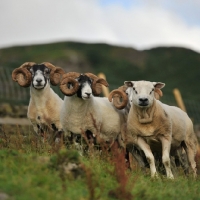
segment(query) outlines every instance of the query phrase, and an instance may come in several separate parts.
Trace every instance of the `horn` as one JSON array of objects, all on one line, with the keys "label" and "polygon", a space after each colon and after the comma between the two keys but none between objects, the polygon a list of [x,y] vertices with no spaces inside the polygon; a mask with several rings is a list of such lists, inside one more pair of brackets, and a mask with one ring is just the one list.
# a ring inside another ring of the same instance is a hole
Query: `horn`
[{"label": "horn", "polygon": [[122,109],[125,108],[128,102],[128,98],[127,94],[122,90],[120,89],[116,89],[112,91],[111,91],[108,97],[108,98],[111,103],[113,98],[113,102],[114,106],[118,109]]},{"label": "horn", "polygon": [[68,78],[69,77],[74,78],[74,79],[79,77],[81,74],[76,72],[70,72],[63,74],[62,79],[63,80],[64,78]]},{"label": "horn", "polygon": [[91,73],[85,73],[85,75],[89,77],[93,80],[92,85],[92,89],[93,93],[95,96],[99,96],[102,91],[102,86],[100,85],[103,85],[107,87],[110,85],[108,83],[105,79],[101,78],[100,78],[95,75]]},{"label": "horn", "polygon": [[18,68],[14,69],[12,73],[12,78],[16,83],[17,81],[19,85],[23,87],[29,87],[31,83],[32,77],[32,76],[29,70],[32,66],[36,64],[37,63],[31,62],[27,62],[23,64]]},{"label": "horn", "polygon": [[129,86],[124,85],[122,87],[121,85],[118,89],[125,92],[126,94],[126,91],[128,87]]},{"label": "horn", "polygon": [[154,95],[157,100],[161,99],[159,98],[163,96],[163,95],[162,91],[158,88],[155,88]]},{"label": "horn", "polygon": [[65,72],[61,67],[57,67],[52,64],[48,62],[43,62],[45,63],[41,63],[43,64],[51,70],[50,73],[50,81],[53,86],[54,84],[54,86],[59,84],[61,79],[61,77]]},{"label": "horn", "polygon": [[[77,81],[74,79],[80,76],[80,73],[72,72],[68,72],[70,73],[65,73],[62,78],[62,80],[60,84],[60,89],[63,94],[67,96],[71,96],[75,94],[78,90],[79,89],[79,85],[78,81]],[[71,84],[72,86],[72,88],[68,88],[68,84]]]}]

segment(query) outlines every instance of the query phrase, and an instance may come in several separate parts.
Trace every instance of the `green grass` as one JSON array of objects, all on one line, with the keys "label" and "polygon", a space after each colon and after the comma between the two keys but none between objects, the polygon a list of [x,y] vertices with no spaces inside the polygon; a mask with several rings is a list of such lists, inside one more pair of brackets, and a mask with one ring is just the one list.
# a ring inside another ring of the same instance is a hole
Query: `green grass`
[{"label": "green grass", "polygon": [[[104,151],[101,155],[97,152],[92,150],[90,154],[81,157],[78,152],[72,148],[66,149],[66,146],[57,147],[48,145],[37,140],[30,127],[3,126],[0,130],[0,193],[6,193],[9,197],[9,199],[22,200],[32,199],[37,200],[43,199],[52,200],[66,199],[73,200],[93,200],[98,199],[103,200],[118,199],[146,199],[151,200],[162,199],[180,199],[184,200],[193,199],[199,199],[200,195],[199,187],[200,183],[199,177],[195,180],[190,177],[188,178],[182,174],[173,180],[168,180],[163,174],[157,179],[151,179],[149,173],[148,168],[146,173],[142,172],[138,169],[133,171],[126,169],[123,160],[121,152],[115,151],[108,152]],[[79,167],[70,174],[66,173],[66,167],[68,163],[74,163]]]}]

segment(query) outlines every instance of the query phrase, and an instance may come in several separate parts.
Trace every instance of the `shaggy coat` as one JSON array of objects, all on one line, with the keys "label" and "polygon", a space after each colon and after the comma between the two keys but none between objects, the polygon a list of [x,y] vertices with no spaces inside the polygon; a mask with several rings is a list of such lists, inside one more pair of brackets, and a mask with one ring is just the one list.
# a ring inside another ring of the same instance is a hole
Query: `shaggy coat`
[{"label": "shaggy coat", "polygon": [[[98,138],[112,143],[115,139],[119,139],[121,131],[122,125],[125,121],[124,120],[124,112],[116,109],[109,101],[107,97],[102,97],[94,96],[97,92],[97,86],[99,94],[101,91],[101,85],[98,85],[99,83],[108,86],[108,84],[105,80],[101,79],[90,73],[84,74],[71,73],[67,73],[61,82],[61,91],[65,94],[64,101],[61,111],[61,116],[60,118],[63,129],[67,135],[74,134],[91,133]],[[73,76],[75,74],[74,78],[69,78],[69,76]],[[97,84],[98,80],[100,82]]]},{"label": "shaggy coat", "polygon": [[123,120],[123,112],[117,110],[110,103],[107,98],[97,97],[92,96],[86,101],[82,99],[75,96],[69,97],[66,96],[64,99],[63,107],[61,110],[61,122],[63,126],[64,131],[79,134],[83,132],[90,131],[94,134],[100,134],[99,137],[106,141],[111,141],[116,139],[120,133],[121,127]]},{"label": "shaggy coat", "polygon": [[33,126],[35,132],[39,135],[44,136],[43,134],[48,133],[48,135],[50,135],[54,137],[58,134],[62,132],[62,126],[60,122],[60,115],[61,107],[63,103],[63,100],[50,88],[50,84],[49,83],[44,87],[46,88],[41,90],[37,90],[31,86],[30,91],[30,96],[31,96],[28,108],[28,112],[27,115]]}]

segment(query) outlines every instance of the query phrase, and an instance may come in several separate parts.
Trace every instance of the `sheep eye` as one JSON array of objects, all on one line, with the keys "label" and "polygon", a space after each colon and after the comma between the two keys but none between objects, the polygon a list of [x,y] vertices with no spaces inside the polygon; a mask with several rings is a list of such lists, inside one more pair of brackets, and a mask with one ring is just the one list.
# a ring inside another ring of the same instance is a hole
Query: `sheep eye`
[{"label": "sheep eye", "polygon": [[133,86],[133,89],[137,95],[137,92]]},{"label": "sheep eye", "polygon": [[150,95],[154,90],[153,88],[152,91],[151,90]]}]

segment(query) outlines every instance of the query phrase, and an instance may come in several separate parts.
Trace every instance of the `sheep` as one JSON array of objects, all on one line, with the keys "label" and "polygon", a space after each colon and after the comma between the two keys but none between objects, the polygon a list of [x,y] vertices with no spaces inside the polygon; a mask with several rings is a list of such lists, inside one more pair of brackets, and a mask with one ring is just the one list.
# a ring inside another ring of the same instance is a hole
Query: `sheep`
[{"label": "sheep", "polygon": [[[132,89],[131,85],[127,84],[128,85],[123,85],[119,87],[120,88],[114,90],[110,92],[108,98],[111,103],[113,99],[113,103],[116,108],[122,110],[120,109],[124,109],[126,119],[128,116],[128,114],[130,110],[131,106],[132,99],[131,98]],[[158,101],[163,95],[162,91],[158,88],[155,88],[154,96]],[[123,98],[123,102],[122,103],[121,98]],[[125,94],[127,94],[127,98],[126,96]]]},{"label": "sheep", "polygon": [[101,85],[108,87],[107,81],[101,78],[99,78],[95,75],[91,73],[82,74],[75,72],[70,72],[63,75],[60,87],[61,90],[65,96],[63,105],[61,111],[61,115],[60,120],[64,131],[66,135],[70,135],[70,133],[81,135],[84,132],[90,135],[99,136],[100,139],[109,143],[110,141],[111,143],[118,138],[119,143],[122,124],[124,123],[124,115],[123,111],[118,110],[109,102],[108,98],[104,97],[99,97],[102,90]]},{"label": "sheep", "polygon": [[[123,108],[126,121],[127,121],[129,111],[130,111],[132,99],[131,98],[131,92],[132,88],[131,85],[127,84],[128,85],[123,85],[116,89],[110,92],[108,98],[111,103],[113,100],[113,105],[118,109],[122,110]],[[141,168],[144,169],[145,167],[149,167],[149,164],[148,164],[144,154],[141,149],[140,149],[134,145],[130,146],[129,144],[129,150],[135,159],[138,163]],[[161,99],[159,98],[163,96],[163,94],[161,90],[157,88],[155,91],[154,95],[156,99]],[[119,100],[122,98],[123,100],[123,102]],[[128,154],[127,157],[129,157]],[[126,97],[127,94],[127,99]]]},{"label": "sheep", "polygon": [[164,88],[165,84],[160,82],[140,81],[125,81],[124,84],[132,88],[130,96],[131,96],[132,103],[130,111],[128,117],[127,122],[127,126],[126,141],[127,145],[135,145],[142,149],[148,161],[150,166],[151,176],[156,178],[157,174],[154,158],[152,152],[162,152],[162,161],[166,171],[167,177],[173,179],[174,177],[171,170],[170,165],[170,154],[173,155],[177,153],[177,151],[184,149],[187,155],[188,160],[193,173],[193,176],[196,177],[196,166],[195,157],[197,146],[197,139],[193,129],[193,123],[185,112],[178,108],[174,106],[170,106],[160,102],[160,101],[155,99],[154,96],[155,90]]},{"label": "sheep", "polygon": [[42,64],[37,64],[33,62],[26,62],[12,72],[12,79],[17,82],[20,86],[25,87],[30,87],[30,99],[28,109],[27,116],[33,126],[35,132],[37,136],[42,136],[44,140],[46,138],[50,142],[56,138],[54,137],[60,137],[63,131],[62,126],[60,122],[60,112],[63,101],[52,89],[49,84],[56,85],[60,82],[61,75],[65,73],[63,69],[59,67],[55,67],[55,66],[48,62],[40,63]]}]

